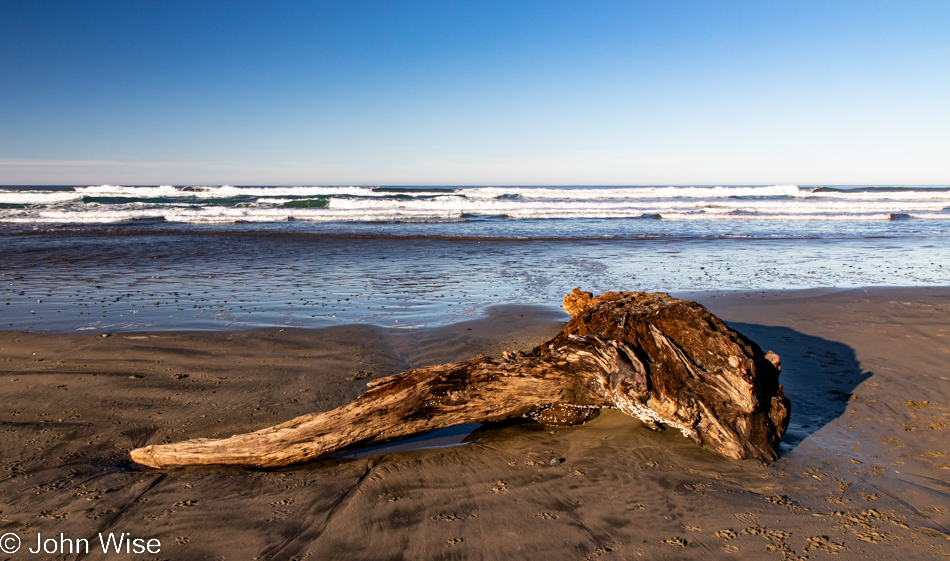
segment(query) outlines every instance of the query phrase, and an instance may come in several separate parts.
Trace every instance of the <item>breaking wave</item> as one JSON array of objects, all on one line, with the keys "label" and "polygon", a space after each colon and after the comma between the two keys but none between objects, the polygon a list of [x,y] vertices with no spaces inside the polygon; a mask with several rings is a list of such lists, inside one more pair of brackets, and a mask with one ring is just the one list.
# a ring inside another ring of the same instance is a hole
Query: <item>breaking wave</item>
[{"label": "breaking wave", "polygon": [[198,224],[301,221],[306,222],[384,222],[388,221],[606,219],[649,218],[672,220],[866,221],[920,219],[950,220],[950,187],[865,187],[861,188],[803,187],[792,185],[750,186],[543,187],[412,187],[318,186],[141,186],[99,185],[67,188],[0,187],[0,222],[23,224],[98,224],[160,219],[164,222]]}]

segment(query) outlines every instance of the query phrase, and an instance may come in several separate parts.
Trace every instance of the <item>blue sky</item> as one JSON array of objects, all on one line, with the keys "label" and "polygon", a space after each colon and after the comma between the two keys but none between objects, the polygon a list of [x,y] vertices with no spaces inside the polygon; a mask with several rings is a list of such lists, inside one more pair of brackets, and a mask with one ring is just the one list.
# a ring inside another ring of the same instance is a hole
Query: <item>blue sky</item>
[{"label": "blue sky", "polygon": [[0,184],[392,184],[415,185],[533,184],[950,184],[950,2],[800,1],[505,1],[169,2],[61,2],[0,0]]}]

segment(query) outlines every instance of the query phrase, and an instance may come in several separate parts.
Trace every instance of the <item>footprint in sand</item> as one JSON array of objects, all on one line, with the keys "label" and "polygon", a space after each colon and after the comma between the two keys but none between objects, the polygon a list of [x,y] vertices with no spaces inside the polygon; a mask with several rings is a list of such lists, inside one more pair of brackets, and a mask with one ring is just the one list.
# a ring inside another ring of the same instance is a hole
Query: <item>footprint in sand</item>
[{"label": "footprint in sand", "polygon": [[766,530],[763,535],[767,539],[771,541],[784,541],[788,539],[791,535],[790,533],[780,530]]},{"label": "footprint in sand", "polygon": [[758,518],[754,513],[748,512],[741,512],[734,515],[739,521],[749,524],[754,524],[758,522]]},{"label": "footprint in sand", "polygon": [[798,502],[784,495],[772,495],[765,498],[770,503],[785,507],[787,509],[793,512],[802,512],[808,510],[800,506]]},{"label": "footprint in sand", "polygon": [[937,529],[928,527],[923,527],[921,526],[916,529],[921,533],[927,536],[934,538],[942,538],[950,541],[950,534],[945,533]]},{"label": "footprint in sand", "polygon": [[737,534],[733,530],[729,529],[725,529],[716,532],[716,535],[722,539],[726,540],[730,540],[736,538]]},{"label": "footprint in sand", "polygon": [[807,552],[815,550],[823,550],[832,554],[836,554],[846,550],[846,548],[841,544],[832,541],[826,536],[816,536],[807,538],[805,550]]},{"label": "footprint in sand", "polygon": [[856,535],[856,539],[863,542],[872,543],[879,543],[883,542],[887,540],[885,534],[881,533],[871,530],[867,530]]},{"label": "footprint in sand", "polygon": [[920,402],[911,400],[907,400],[909,401],[899,402],[899,403],[908,407],[920,410],[926,408],[930,401],[924,401]]},{"label": "footprint in sand", "polygon": [[49,510],[42,510],[38,517],[41,518],[50,518],[56,520],[60,520],[68,517],[70,513],[64,512],[57,513]]},{"label": "footprint in sand", "polygon": [[754,525],[743,530],[743,533],[751,535],[760,535],[762,534],[767,530],[763,527],[758,525]]}]

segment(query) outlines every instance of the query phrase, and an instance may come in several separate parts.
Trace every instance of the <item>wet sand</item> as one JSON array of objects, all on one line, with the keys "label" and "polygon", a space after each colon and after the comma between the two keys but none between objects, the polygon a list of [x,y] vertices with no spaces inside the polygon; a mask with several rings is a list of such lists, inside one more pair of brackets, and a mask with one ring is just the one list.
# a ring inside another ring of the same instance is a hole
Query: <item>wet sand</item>
[{"label": "wet sand", "polygon": [[409,331],[367,326],[228,332],[175,332],[69,335],[0,332],[0,534],[16,533],[24,548],[10,559],[78,557],[27,552],[41,538],[89,539],[90,553],[82,559],[115,558],[99,549],[98,532],[161,540],[160,552],[132,559],[497,559],[515,555],[529,559],[793,559],[950,558],[950,289],[932,288],[692,295],[735,328],[782,357],[782,379],[794,410],[782,458],[773,464],[727,460],[700,449],[674,431],[652,432],[636,420],[610,410],[585,426],[553,430],[531,423],[484,426],[467,437],[467,445],[354,458],[334,458],[282,470],[204,469],[157,471],[130,464],[127,454],[132,447],[191,438],[224,436],[265,427],[301,414],[338,407],[362,393],[367,380],[424,365],[530,347],[557,333],[567,316],[551,308],[503,306],[490,311],[486,318],[433,329]]},{"label": "wet sand", "polygon": [[107,333],[179,330],[227,331],[260,328],[313,328],[357,324],[420,328],[444,326],[476,317],[487,303],[554,306],[577,285],[598,293],[625,287],[648,291],[780,290],[827,286],[950,286],[950,267],[942,265],[950,251],[950,236],[933,238],[925,235],[895,239],[884,235],[849,239],[809,239],[681,238],[642,240],[505,239],[371,238],[364,239],[213,232],[140,232],[134,236],[100,231],[4,236],[0,227],[0,330],[56,333]]}]

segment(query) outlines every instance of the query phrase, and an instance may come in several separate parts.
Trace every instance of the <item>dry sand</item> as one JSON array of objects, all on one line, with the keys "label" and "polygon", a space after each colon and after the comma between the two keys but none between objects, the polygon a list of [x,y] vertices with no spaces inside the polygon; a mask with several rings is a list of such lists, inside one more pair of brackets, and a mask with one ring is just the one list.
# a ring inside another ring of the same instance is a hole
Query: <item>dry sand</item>
[{"label": "dry sand", "polygon": [[[744,334],[782,356],[782,379],[794,409],[782,459],[770,465],[729,460],[701,450],[674,431],[652,432],[634,419],[610,410],[585,426],[551,431],[531,422],[485,427],[468,436],[468,445],[326,460],[282,470],[206,469],[156,471],[129,464],[127,453],[132,447],[197,437],[228,436],[341,405],[361,394],[367,380],[419,366],[531,347],[558,332],[565,315],[532,307],[497,307],[487,318],[432,330],[401,332],[361,325],[315,330],[119,334],[108,337],[0,332],[0,534],[11,532],[22,538],[23,548],[9,559],[56,559],[64,555],[30,554],[38,536],[90,539],[90,553],[81,559],[498,559],[790,559],[945,558],[950,551],[950,289],[875,289],[693,296]],[[102,554],[96,536],[100,531],[161,540],[161,552],[154,555]]]}]

